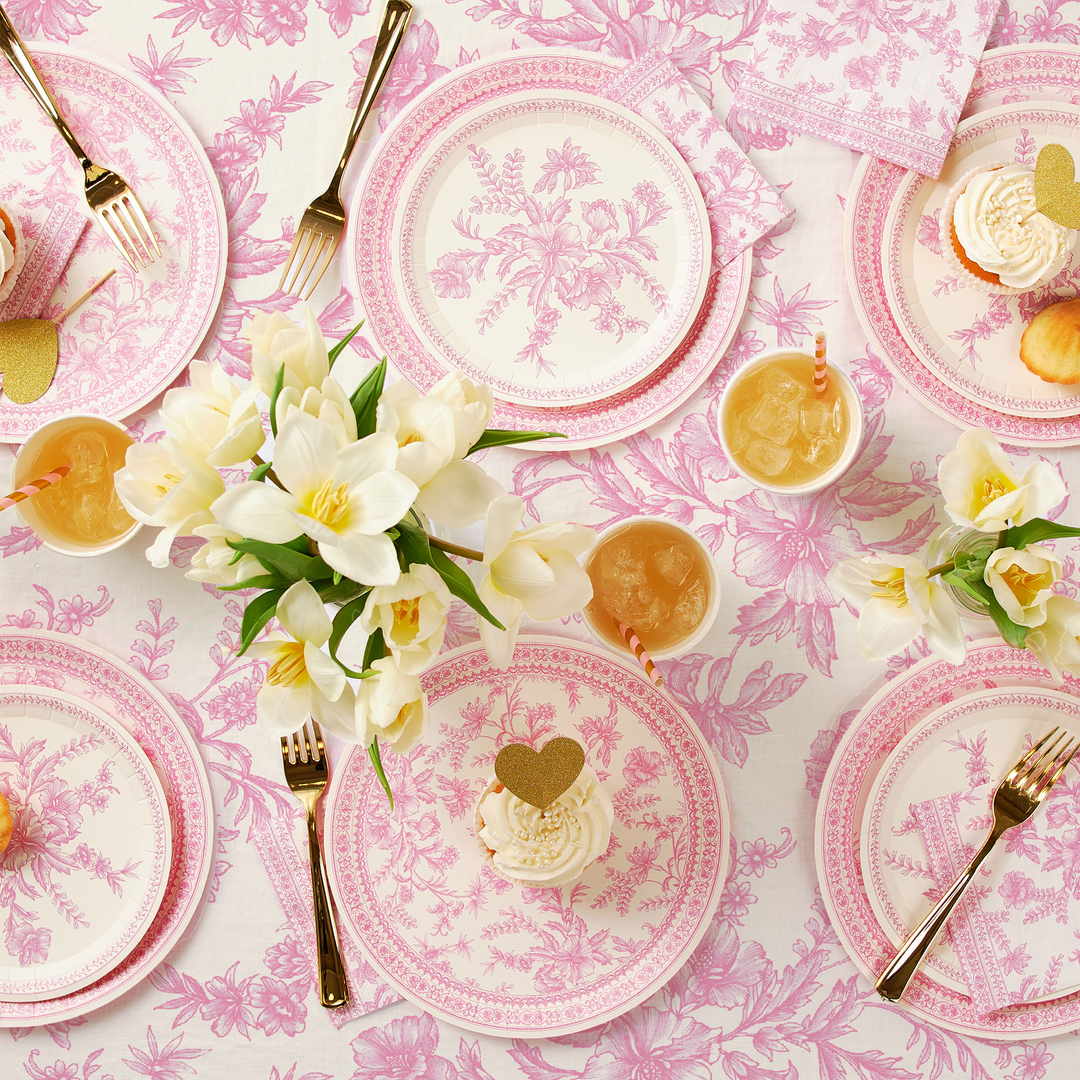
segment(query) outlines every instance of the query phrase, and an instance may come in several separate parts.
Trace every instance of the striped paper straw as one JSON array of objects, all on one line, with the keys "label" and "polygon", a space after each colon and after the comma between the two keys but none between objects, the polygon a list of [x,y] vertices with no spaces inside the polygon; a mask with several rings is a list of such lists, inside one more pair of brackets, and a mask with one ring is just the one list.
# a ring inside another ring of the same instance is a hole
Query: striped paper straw
[{"label": "striped paper straw", "polygon": [[628,645],[631,651],[636,657],[647,675],[654,685],[659,688],[664,685],[664,680],[633,628],[615,620],[620,633]]},{"label": "striped paper straw", "polygon": [[818,331],[815,338],[815,357],[813,383],[815,391],[819,394],[824,393],[827,387],[826,331]]},{"label": "striped paper straw", "polygon": [[59,466],[53,471],[21,487],[0,500],[0,510],[6,509],[24,500],[29,498],[60,480],[70,472],[72,467],[69,463]]}]

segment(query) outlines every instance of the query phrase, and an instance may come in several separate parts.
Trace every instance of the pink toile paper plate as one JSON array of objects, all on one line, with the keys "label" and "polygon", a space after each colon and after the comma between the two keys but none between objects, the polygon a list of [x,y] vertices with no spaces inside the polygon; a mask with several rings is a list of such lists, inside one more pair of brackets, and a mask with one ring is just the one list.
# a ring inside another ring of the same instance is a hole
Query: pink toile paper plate
[{"label": "pink toile paper plate", "polygon": [[[429,740],[404,757],[388,754],[382,758],[395,798],[393,815],[363,749],[355,746],[335,770],[326,806],[327,859],[337,907],[371,964],[390,985],[422,1008],[463,1028],[492,1035],[531,1038],[573,1033],[617,1017],[659,989],[683,965],[706,930],[718,903],[729,863],[730,828],[726,796],[713,755],[691,718],[652,685],[641,669],[596,647],[564,639],[520,638],[509,670],[496,670],[478,643],[447,654],[422,676],[432,714]],[[577,882],[556,888],[519,888],[497,875],[480,855],[473,832],[473,805],[489,780],[497,750],[510,738],[540,747],[557,734],[576,738],[615,805],[611,844]]]}]

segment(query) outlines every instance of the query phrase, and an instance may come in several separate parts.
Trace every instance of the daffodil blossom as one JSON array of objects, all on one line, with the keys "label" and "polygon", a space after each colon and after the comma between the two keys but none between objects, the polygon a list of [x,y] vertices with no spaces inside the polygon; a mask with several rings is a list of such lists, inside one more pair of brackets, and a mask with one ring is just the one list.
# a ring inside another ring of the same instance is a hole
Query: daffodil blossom
[{"label": "daffodil blossom", "polygon": [[261,414],[255,402],[260,389],[254,385],[243,391],[229,378],[220,364],[210,364],[195,360],[189,366],[190,386],[172,388],[166,393],[161,410],[163,420],[169,432],[213,467],[226,467],[250,460],[261,448],[265,440]]},{"label": "daffodil blossom", "polygon": [[1055,681],[1061,681],[1063,670],[1080,678],[1080,601],[1056,594],[1049,598],[1046,604],[1046,618],[1042,624],[1028,631],[1025,644],[1048,669]]},{"label": "daffodil blossom", "polygon": [[260,482],[241,484],[229,489],[212,506],[216,520],[226,528],[269,543],[285,543],[304,533],[319,545],[319,552],[327,564],[355,582],[372,585],[392,585],[400,573],[395,547],[384,531],[401,521],[418,493],[415,483],[395,470],[398,448],[390,435],[380,432],[339,449],[329,427],[299,408],[291,412],[279,429],[273,468],[284,489]]},{"label": "daffodil blossom", "polygon": [[827,584],[834,592],[860,610],[857,637],[864,659],[881,660],[903,650],[920,632],[932,650],[953,664],[961,664],[966,653],[965,639],[956,608],[943,588],[929,581],[927,568],[916,559],[896,554],[848,559],[835,564],[826,575]]},{"label": "daffodil blossom", "polygon": [[356,418],[347,394],[332,376],[327,376],[319,388],[312,386],[302,391],[292,386],[284,386],[276,402],[275,418],[279,427],[283,425],[289,414],[296,408],[317,418],[333,431],[338,450],[357,440]]},{"label": "daffodil blossom", "polygon": [[167,435],[156,443],[136,443],[128,448],[125,466],[115,473],[114,483],[118,496],[130,515],[138,521],[163,529],[145,554],[152,565],[159,569],[168,565],[170,550],[174,537],[192,534],[195,527],[213,522],[212,505],[225,491],[225,483],[219,473],[177,439]]},{"label": "daffodil blossom", "polygon": [[426,730],[428,718],[427,700],[417,676],[402,672],[393,657],[384,657],[373,662],[371,666],[377,674],[365,678],[361,683],[356,695],[354,732],[351,737],[367,748],[377,738],[398,753],[406,753],[418,743]]},{"label": "daffodil blossom", "polygon": [[1034,627],[1043,623],[1047,616],[1047,602],[1053,593],[1053,586],[1062,576],[1062,564],[1052,550],[1041,545],[1030,544],[1019,550],[1009,547],[997,549],[987,560],[984,571],[984,582],[991,587],[997,600],[1011,621],[1021,626]]},{"label": "daffodil blossom", "polygon": [[1067,489],[1058,472],[1045,460],[1033,463],[1022,479],[1018,479],[1010,461],[992,433],[983,428],[965,430],[958,441],[957,449],[941,459],[938,471],[938,482],[945,500],[945,510],[954,523],[987,532],[999,532],[1010,524],[1020,525],[1036,517],[1044,516],[1050,509],[1064,499]]},{"label": "daffodil blossom", "polygon": [[566,523],[546,524],[518,532],[525,506],[519,496],[505,495],[491,502],[486,515],[484,564],[488,571],[480,586],[480,596],[507,630],[499,631],[483,618],[479,620],[481,636],[494,662],[502,668],[509,664],[522,612],[534,619],[543,621],[563,618],[580,609],[592,599],[592,583],[577,559],[594,543],[596,533],[592,528]]},{"label": "daffodil blossom", "polygon": [[292,640],[276,635],[248,647],[248,655],[269,661],[269,669],[256,699],[257,718],[261,730],[268,736],[280,736],[295,731],[311,716],[330,732],[349,738],[354,725],[355,697],[341,667],[321,649],[330,637],[332,624],[316,591],[307,581],[301,580],[289,588],[278,601],[275,615]]},{"label": "daffodil blossom", "polygon": [[293,387],[302,392],[309,387],[321,387],[330,370],[327,348],[320,328],[310,308],[305,308],[303,314],[304,325],[300,326],[279,312],[259,313],[248,325],[247,331],[252,350],[251,361],[253,377],[268,398],[272,395],[279,369],[284,365],[283,387]]},{"label": "daffodil blossom", "polygon": [[360,619],[361,628],[369,635],[377,629],[382,630],[384,640],[401,670],[407,674],[419,674],[428,666],[441,649],[452,599],[449,589],[436,571],[430,565],[412,564],[395,584],[372,589]]},{"label": "daffodil blossom", "polygon": [[244,539],[239,534],[233,533],[216,523],[199,525],[192,530],[192,534],[203,538],[207,541],[193,556],[190,568],[185,575],[188,579],[216,585],[231,585],[266,573],[265,569],[256,557],[246,553],[237,558],[238,552],[230,546],[230,541],[234,542]]}]

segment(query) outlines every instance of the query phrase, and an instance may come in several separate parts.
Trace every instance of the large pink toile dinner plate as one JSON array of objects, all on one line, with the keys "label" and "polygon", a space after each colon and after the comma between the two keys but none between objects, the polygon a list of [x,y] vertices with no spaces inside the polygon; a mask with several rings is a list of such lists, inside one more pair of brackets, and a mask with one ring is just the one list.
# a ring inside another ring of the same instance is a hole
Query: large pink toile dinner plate
[{"label": "large pink toile dinner plate", "polygon": [[[522,93],[588,101],[624,66],[622,61],[570,49],[520,50],[474,63],[449,73],[409,104],[375,146],[348,212],[349,232],[344,248],[344,265],[371,331],[398,371],[425,391],[446,373],[450,362],[414,324],[428,318],[418,290],[411,294],[419,313],[413,313],[399,255],[403,209],[415,187],[417,163],[438,152],[445,135],[467,129],[469,120],[508,105]],[[752,250],[748,249],[721,269],[711,268],[700,297],[700,277],[692,288],[697,311],[667,347],[636,372],[630,384],[603,389],[601,398],[547,409],[497,397],[493,425],[504,428],[558,430],[568,438],[534,444],[538,449],[569,450],[600,445],[630,436],[669,415],[703,385],[736,333],[751,283]],[[477,244],[466,233],[482,228],[490,233],[489,219],[504,207],[490,190],[477,190],[476,201],[463,206],[459,231],[455,211],[445,223],[456,231],[452,246],[429,253],[436,282],[424,282],[432,306],[452,312],[458,301],[473,303],[475,280],[463,281],[453,253]],[[621,205],[626,194],[635,216],[633,186],[612,196],[601,183],[585,183],[570,192],[576,230],[586,239],[599,228],[598,244],[604,245],[613,211],[616,225],[625,231],[628,213]],[[559,162],[571,168],[596,162],[578,162],[576,144],[566,150],[567,131],[557,146],[544,148],[541,160],[552,167],[545,173],[539,160],[529,162],[528,193],[540,182],[540,196],[548,201],[563,190]],[[509,327],[527,326],[529,290],[526,286],[513,301],[522,307],[499,314]],[[490,183],[507,181],[505,154],[500,150],[499,159],[488,165]],[[599,308],[579,310],[585,296],[570,299],[569,315],[601,318]],[[497,257],[486,266],[484,289],[496,281]],[[589,170],[569,173],[574,178],[593,179]],[[542,186],[550,174],[556,185],[549,194]],[[637,308],[656,312],[644,297]],[[623,288],[637,289],[628,273]],[[617,338],[610,326],[600,337]],[[515,366],[522,370],[528,366],[527,357]],[[653,141],[667,141],[656,131]],[[644,120],[634,125],[652,129]],[[482,169],[474,175],[483,184]],[[565,222],[551,222],[552,231]]]},{"label": "large pink toile dinner plate", "polygon": [[[162,258],[135,274],[125,264],[97,221],[90,221],[48,310],[54,316],[111,268],[117,273],[59,326],[59,361],[53,384],[43,397],[27,405],[15,404],[0,392],[0,441],[21,443],[36,427],[62,413],[79,410],[122,420],[154,398],[180,374],[212,327],[224,285],[227,256],[227,226],[220,186],[200,141],[184,119],[159,91],[117,63],[56,42],[35,42],[29,47],[37,67],[77,137],[93,160],[116,169],[130,183],[160,241]],[[61,200],[85,208],[82,169],[8,63],[0,66],[0,172],[39,192],[42,201]]]},{"label": "large pink toile dinner plate", "polygon": [[165,793],[171,827],[172,853],[164,895],[149,926],[134,949],[104,976],[76,991],[43,1001],[0,1001],[0,1027],[24,1027],[78,1017],[117,998],[146,977],[181,939],[198,910],[213,859],[214,815],[208,776],[195,738],[165,697],[143,676],[122,661],[90,643],[49,631],[0,628],[0,684],[50,688],[92,703],[132,735],[152,763]]},{"label": "large pink toile dinner plate", "polygon": [[[425,1010],[472,1031],[502,1036],[539,1037],[573,1033],[619,1016],[661,988],[687,959],[707,928],[720,897],[729,864],[730,827],[726,796],[712,752],[690,717],[653,686],[641,669],[594,646],[564,639],[521,638],[508,671],[494,669],[481,645],[474,643],[444,655],[422,677],[432,715],[428,740],[406,756],[382,756],[396,802],[392,814],[363,748],[353,747],[336,769],[326,803],[327,863],[337,905],[370,963],[391,986]],[[557,734],[576,738],[612,798],[616,815],[609,847],[575,883],[558,888],[518,888],[498,876],[480,853],[473,832],[473,804],[492,776],[496,751],[510,738],[540,747]]]},{"label": "large pink toile dinner plate", "polygon": [[[863,975],[873,983],[897,950],[891,933],[880,924],[870,900],[859,854],[863,819],[871,789],[890,755],[906,736],[944,704],[979,690],[998,688],[1058,689],[1080,698],[1080,680],[1067,676],[1063,687],[1055,687],[1033,654],[992,640],[970,643],[965,663],[959,667],[933,656],[916,664],[885,684],[858,713],[834,752],[819,799],[815,833],[815,858],[823,900],[839,940]],[[981,1016],[966,994],[941,982],[925,967],[916,973],[899,1007],[932,1024],[977,1038],[1007,1041],[1062,1034],[1080,1028],[1080,993],[1016,1006]]]}]

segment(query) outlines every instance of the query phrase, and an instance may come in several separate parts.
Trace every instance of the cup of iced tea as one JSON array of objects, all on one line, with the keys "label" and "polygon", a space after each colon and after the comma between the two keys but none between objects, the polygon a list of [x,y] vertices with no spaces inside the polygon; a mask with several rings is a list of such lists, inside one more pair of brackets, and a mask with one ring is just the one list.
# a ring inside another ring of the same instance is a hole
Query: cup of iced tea
[{"label": "cup of iced tea", "polygon": [[103,554],[124,545],[142,527],[125,510],[114,488],[113,474],[124,466],[127,448],[133,441],[120,423],[92,414],[66,414],[42,425],[25,441],[17,454],[11,470],[11,490],[17,489],[67,463],[72,471],[55,483],[16,505],[20,517],[50,549],[68,555],[85,557]]},{"label": "cup of iced tea", "polygon": [[864,428],[864,411],[856,386],[846,371],[831,362],[828,366],[826,391],[818,394],[813,385],[814,356],[805,352],[787,349],[768,351],[745,364],[732,377],[721,398],[719,412],[719,435],[724,454],[737,472],[761,488],[780,494],[807,494],[821,490],[839,478],[850,466],[860,450]]},{"label": "cup of iced tea", "polygon": [[668,659],[688,651],[704,637],[716,618],[720,601],[720,578],[712,553],[689,529],[661,518],[633,517],[608,527],[598,537],[584,564],[593,586],[593,598],[582,612],[588,630],[599,642],[618,652],[631,652],[617,624],[630,625],[654,660]]}]

